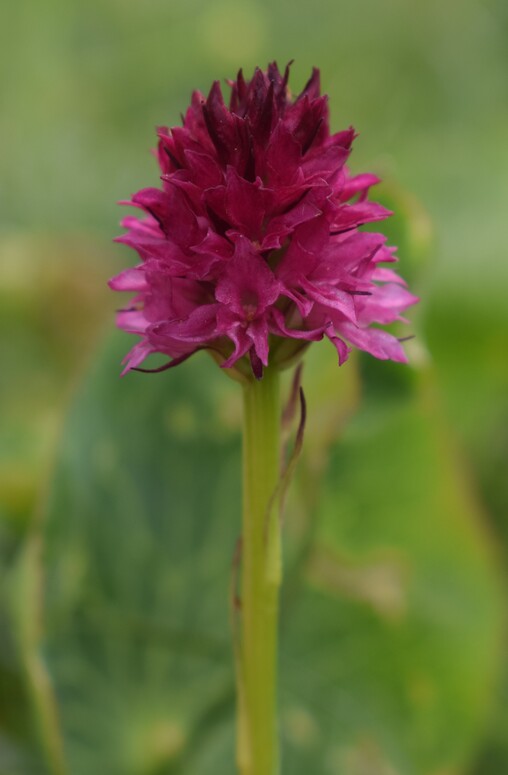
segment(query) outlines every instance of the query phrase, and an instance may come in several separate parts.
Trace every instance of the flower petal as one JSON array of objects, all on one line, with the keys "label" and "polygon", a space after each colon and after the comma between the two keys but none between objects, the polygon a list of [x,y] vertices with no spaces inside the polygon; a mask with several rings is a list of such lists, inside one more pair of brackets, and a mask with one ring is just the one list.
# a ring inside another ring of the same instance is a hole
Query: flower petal
[{"label": "flower petal", "polygon": [[406,363],[408,359],[399,341],[396,337],[381,329],[371,328],[360,328],[350,323],[345,322],[338,327],[338,333],[352,344],[381,360],[392,360],[397,362]]}]

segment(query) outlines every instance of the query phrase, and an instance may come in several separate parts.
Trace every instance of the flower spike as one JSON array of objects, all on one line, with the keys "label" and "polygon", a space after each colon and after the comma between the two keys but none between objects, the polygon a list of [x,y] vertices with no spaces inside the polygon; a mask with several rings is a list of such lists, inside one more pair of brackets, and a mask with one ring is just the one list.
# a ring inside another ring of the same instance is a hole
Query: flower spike
[{"label": "flower spike", "polygon": [[128,231],[117,240],[136,249],[142,262],[109,281],[112,289],[137,293],[130,305],[118,314],[117,326],[142,338],[127,357],[125,371],[141,370],[140,363],[152,353],[166,354],[171,361],[155,372],[181,363],[197,350],[210,349],[224,367],[261,379],[264,367],[277,364],[281,340],[291,340],[291,353],[284,347],[284,362],[294,362],[311,341],[327,337],[336,348],[342,365],[353,346],[380,358],[407,361],[400,339],[372,324],[385,325],[401,319],[401,313],[417,301],[399,276],[379,263],[396,261],[382,234],[361,231],[362,225],[386,219],[392,213],[368,198],[369,190],[380,180],[370,173],[351,176],[346,165],[355,135],[353,128],[330,135],[327,97],[320,94],[320,73],[315,67],[303,91],[293,100],[288,87],[290,63],[281,73],[274,61],[265,72],[257,68],[249,81],[240,70],[235,81],[229,81],[230,97],[226,104],[219,81],[214,82],[207,97],[195,92],[180,127],[158,129],[158,159],[161,170],[161,187],[141,189],[128,204],[145,212],[142,221],[129,216],[122,222]]}]

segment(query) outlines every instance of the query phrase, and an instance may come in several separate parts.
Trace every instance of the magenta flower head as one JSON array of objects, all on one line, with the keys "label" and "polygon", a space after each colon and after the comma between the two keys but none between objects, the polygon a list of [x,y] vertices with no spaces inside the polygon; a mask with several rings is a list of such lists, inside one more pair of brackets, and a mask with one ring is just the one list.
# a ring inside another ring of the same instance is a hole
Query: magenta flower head
[{"label": "magenta flower head", "polygon": [[401,319],[401,312],[417,301],[396,273],[382,264],[395,262],[394,249],[387,247],[383,234],[359,230],[363,224],[383,220],[391,214],[384,207],[367,199],[370,187],[379,181],[371,174],[350,175],[346,165],[355,135],[352,128],[330,135],[327,96],[321,96],[317,68],[301,93],[293,100],[288,87],[289,66],[282,75],[274,62],[265,73],[257,68],[250,82],[245,80],[241,71],[230,87],[229,107],[225,104],[219,83],[215,81],[207,98],[195,91],[181,127],[159,129],[158,159],[161,170],[162,187],[141,189],[127,204],[140,208],[146,215],[142,220],[127,216],[122,224],[128,231],[117,240],[134,248],[142,259],[140,265],[126,270],[110,281],[111,289],[136,293],[131,305],[118,313],[118,327],[142,337],[127,356],[124,372],[137,368],[151,353],[162,353],[170,358],[164,369],[178,364],[199,350],[209,349],[223,367],[259,379],[268,363],[283,367],[293,362],[310,342],[327,337],[337,349],[340,365],[347,359],[352,345],[379,358],[403,362],[407,360],[398,338],[378,327]]}]

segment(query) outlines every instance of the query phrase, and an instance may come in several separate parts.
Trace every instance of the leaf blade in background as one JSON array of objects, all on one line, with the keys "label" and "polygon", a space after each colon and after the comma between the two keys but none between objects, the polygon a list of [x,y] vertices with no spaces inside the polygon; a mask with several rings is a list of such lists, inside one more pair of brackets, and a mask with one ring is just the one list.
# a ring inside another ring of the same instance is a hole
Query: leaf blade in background
[{"label": "leaf blade in background", "polygon": [[[77,394],[67,422],[43,529],[45,592],[43,628],[38,646],[51,672],[70,773],[76,775],[106,769],[111,775],[234,772],[233,734],[234,692],[227,615],[230,565],[240,520],[240,393],[203,354],[168,376],[133,375],[119,381],[116,368],[126,341],[118,334],[99,356],[92,373]],[[475,506],[463,489],[443,437],[439,409],[433,398],[432,377],[393,366],[366,362],[364,405],[331,452],[322,497],[314,499],[311,540],[300,553],[301,531],[293,531],[290,516],[311,461],[301,461],[286,518],[289,568],[282,626],[281,693],[285,767],[291,773],[375,772],[422,775],[459,768],[473,757],[485,717],[496,663],[500,616],[497,581]],[[308,449],[314,458],[330,441],[319,423],[312,429],[312,403],[333,403],[345,372],[336,368],[336,380],[323,378],[332,353],[317,349],[307,379],[309,401]],[[342,392],[355,403],[353,387]],[[472,624],[470,609],[483,614]],[[413,529],[407,512],[413,509]]]}]

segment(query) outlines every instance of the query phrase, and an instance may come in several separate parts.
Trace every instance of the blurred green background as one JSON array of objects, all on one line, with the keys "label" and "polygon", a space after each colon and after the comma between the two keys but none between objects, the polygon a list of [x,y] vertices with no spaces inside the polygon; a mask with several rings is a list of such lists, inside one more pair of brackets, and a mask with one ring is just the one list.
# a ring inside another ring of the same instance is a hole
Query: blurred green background
[{"label": "blurred green background", "polygon": [[157,378],[134,373],[119,381],[119,360],[132,342],[113,331],[113,311],[119,300],[106,290],[106,279],[136,258],[112,243],[121,213],[115,202],[158,180],[151,149],[156,124],[177,124],[193,90],[275,59],[282,65],[294,58],[291,81],[296,93],[315,64],[320,67],[335,130],[353,124],[360,133],[350,164],[354,172],[373,170],[385,179],[378,196],[397,212],[386,228],[399,249],[400,269],[423,300],[413,315],[410,368],[358,357],[339,370],[327,345],[313,346],[304,372],[309,411],[306,445],[286,512],[286,570],[281,661],[281,721],[285,773],[294,775],[504,775],[508,770],[508,667],[505,629],[508,550],[508,315],[506,302],[508,222],[508,5],[502,0],[379,0],[291,2],[287,0],[87,0],[3,3],[0,22],[0,325],[0,775],[168,775],[233,773],[233,683],[227,605],[231,556],[239,528],[239,393],[205,355]]}]

